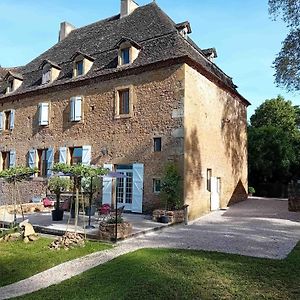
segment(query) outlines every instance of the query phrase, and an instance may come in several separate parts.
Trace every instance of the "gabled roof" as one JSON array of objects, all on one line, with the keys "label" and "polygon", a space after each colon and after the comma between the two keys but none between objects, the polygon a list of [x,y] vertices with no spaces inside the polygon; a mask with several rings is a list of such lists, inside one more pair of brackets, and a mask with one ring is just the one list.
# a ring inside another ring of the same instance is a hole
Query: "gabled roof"
[{"label": "gabled roof", "polygon": [[207,49],[202,49],[202,51],[206,57],[208,57],[212,55],[213,54],[216,59],[218,57],[217,52],[215,48],[209,48]]},{"label": "gabled roof", "polygon": [[141,49],[142,47],[142,46],[133,40],[129,38],[125,37],[122,37],[120,41],[116,44],[116,48],[119,48],[123,43],[127,42],[129,43],[137,49]]},{"label": "gabled roof", "polygon": [[45,59],[40,66],[40,69],[44,69],[42,68],[47,64],[48,64],[57,69],[61,70],[61,67],[57,64],[47,59]]},{"label": "gabled roof", "polygon": [[[236,86],[233,84],[232,79],[228,76],[206,57],[202,51],[190,38],[186,39],[179,34],[176,25],[158,6],[155,2],[139,7],[132,13],[123,19],[118,15],[89,25],[81,28],[75,29],[64,39],[23,67],[19,68],[18,72],[23,74],[24,80],[22,85],[14,94],[15,96],[25,93],[32,92],[65,84],[77,84],[85,80],[98,77],[121,76],[126,73],[131,72],[135,72],[149,66],[160,65],[166,62],[173,63],[173,64],[187,62],[195,67],[212,80],[219,83],[234,93],[247,105],[250,104],[236,90]],[[118,50],[115,46],[125,37],[133,41],[142,47],[138,57],[133,63],[121,69],[117,67],[118,65]],[[78,78],[73,78],[73,64],[72,57],[79,52],[85,54],[95,59],[91,70],[85,75]],[[61,67],[61,72],[57,80],[46,87],[41,85],[42,70],[39,68],[45,59],[54,62]],[[4,92],[3,84],[0,83],[0,98],[15,97],[10,95],[1,95],[1,91]]]},{"label": "gabled roof", "polygon": [[94,61],[95,59],[95,58],[87,54],[82,52],[83,51],[77,51],[71,56],[71,60],[73,60],[78,56],[80,55],[87,59],[91,61]]},{"label": "gabled roof", "polygon": [[174,26],[179,30],[186,28],[188,29],[188,34],[192,33],[192,31],[190,23],[187,21],[179,23],[178,23]]},{"label": "gabled roof", "polygon": [[23,80],[23,77],[21,73],[17,73],[16,71],[8,70],[6,74],[3,79],[4,81],[8,79],[11,75],[14,78],[21,80]]}]

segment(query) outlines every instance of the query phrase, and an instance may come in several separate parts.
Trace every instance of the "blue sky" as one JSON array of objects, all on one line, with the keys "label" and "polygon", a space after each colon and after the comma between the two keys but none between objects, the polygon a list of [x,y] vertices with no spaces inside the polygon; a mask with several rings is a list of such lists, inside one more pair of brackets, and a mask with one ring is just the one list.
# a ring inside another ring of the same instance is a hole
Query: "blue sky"
[{"label": "blue sky", "polygon": [[[158,5],[176,22],[190,20],[193,32],[191,36],[201,48],[216,47],[219,56],[216,61],[217,65],[223,69],[229,76],[233,77],[235,84],[239,86],[239,92],[253,104],[248,111],[249,116],[253,113],[256,107],[262,103],[265,99],[275,97],[280,94],[291,100],[294,105],[300,105],[300,94],[287,93],[282,89],[276,87],[274,81],[272,63],[281,47],[281,43],[287,34],[286,26],[280,21],[274,22],[269,18],[267,0],[157,0]],[[0,0],[0,34],[1,38],[0,51],[0,64],[5,67],[10,66],[24,65],[57,42],[59,27],[60,22],[65,20],[79,27],[113,15],[119,12],[120,0],[53,0],[49,1],[41,0]],[[148,3],[152,0],[136,0],[141,6]]]}]

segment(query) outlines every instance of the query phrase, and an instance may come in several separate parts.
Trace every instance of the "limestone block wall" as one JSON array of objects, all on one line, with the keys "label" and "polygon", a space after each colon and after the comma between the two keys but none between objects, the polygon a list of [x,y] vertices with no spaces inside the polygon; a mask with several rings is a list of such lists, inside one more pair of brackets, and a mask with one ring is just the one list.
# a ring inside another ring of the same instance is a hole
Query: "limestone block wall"
[{"label": "limestone block wall", "polygon": [[[84,86],[69,88],[61,88],[27,97],[21,97],[13,101],[2,100],[0,104],[0,111],[15,109],[15,128],[11,131],[0,133],[0,151],[9,151],[15,148],[17,165],[27,165],[28,151],[33,148],[40,149],[55,147],[55,162],[59,160],[59,147],[65,146],[69,147],[87,145],[92,145],[92,164],[99,165],[106,163],[120,164],[141,163],[145,164],[144,199],[144,209],[160,206],[158,196],[153,193],[152,179],[161,177],[165,162],[172,159],[183,160],[183,119],[182,110],[184,98],[184,66],[177,65],[140,74],[106,81],[96,80]],[[133,86],[133,116],[128,118],[115,119],[115,90],[125,86]],[[69,118],[70,110],[70,98],[74,96],[83,96],[83,120],[79,122],[70,122]],[[50,126],[44,127],[38,125],[38,105],[42,102],[50,102]],[[162,152],[153,153],[153,137],[162,137]],[[31,191],[32,182],[22,192]],[[106,149],[107,153],[103,154],[102,149]],[[28,200],[32,198],[23,196]]]},{"label": "limestone block wall", "polygon": [[207,189],[207,169],[212,169],[212,176],[221,178],[221,207],[226,207],[234,202],[242,200],[247,197],[247,128],[246,108],[245,105],[241,103],[239,99],[216,85],[192,68],[187,65],[185,67],[185,90],[184,113],[185,141],[184,171],[185,177],[185,184],[184,188],[185,198],[185,202],[190,205],[190,218],[194,218],[210,210],[210,193]]}]

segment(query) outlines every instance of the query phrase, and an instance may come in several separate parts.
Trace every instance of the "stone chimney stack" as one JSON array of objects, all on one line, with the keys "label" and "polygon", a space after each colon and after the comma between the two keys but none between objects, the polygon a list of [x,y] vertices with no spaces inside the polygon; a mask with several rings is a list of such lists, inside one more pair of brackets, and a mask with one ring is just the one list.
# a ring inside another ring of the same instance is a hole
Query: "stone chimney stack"
[{"label": "stone chimney stack", "polygon": [[127,16],[132,13],[135,9],[139,7],[139,5],[133,0],[121,0],[121,4],[120,17],[122,18]]},{"label": "stone chimney stack", "polygon": [[70,33],[72,31],[75,29],[75,28],[76,27],[71,24],[67,22],[62,22],[60,25],[59,38],[59,42],[66,38]]}]

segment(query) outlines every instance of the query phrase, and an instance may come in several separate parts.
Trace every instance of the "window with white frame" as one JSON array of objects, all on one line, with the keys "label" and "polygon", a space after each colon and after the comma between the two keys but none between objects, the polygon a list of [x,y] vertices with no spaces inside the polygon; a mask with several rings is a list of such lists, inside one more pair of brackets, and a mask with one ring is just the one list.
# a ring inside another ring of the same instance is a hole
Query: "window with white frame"
[{"label": "window with white frame", "polygon": [[80,76],[84,74],[84,61],[82,60],[78,61],[76,61],[75,64],[75,76]]},{"label": "window with white frame", "polygon": [[121,58],[121,62],[120,60],[121,65],[125,65],[130,63],[130,48],[128,47],[126,48],[124,48],[120,50],[121,54],[120,52],[121,57],[119,58]]},{"label": "window with white frame", "polygon": [[41,103],[38,105],[39,121],[39,126],[48,126],[49,124],[49,103]]},{"label": "window with white frame", "polygon": [[15,114],[15,110],[8,110],[6,111],[0,112],[0,131],[5,131],[14,129]]},{"label": "window with white frame", "polygon": [[70,101],[70,121],[73,122],[78,122],[82,120],[82,97],[80,96],[75,96],[77,97],[72,97]]}]

